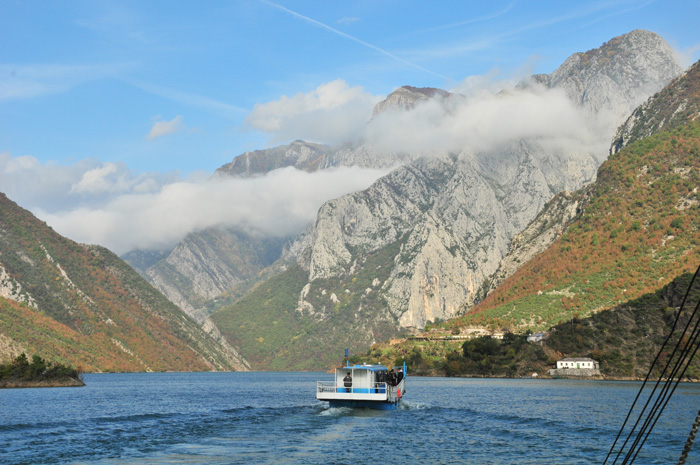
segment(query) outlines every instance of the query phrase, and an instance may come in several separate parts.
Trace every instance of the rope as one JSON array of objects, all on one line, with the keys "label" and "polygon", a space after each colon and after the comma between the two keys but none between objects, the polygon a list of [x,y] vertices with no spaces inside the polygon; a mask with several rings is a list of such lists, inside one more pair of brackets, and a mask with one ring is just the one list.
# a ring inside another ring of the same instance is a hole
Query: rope
[{"label": "rope", "polygon": [[678,462],[678,465],[685,465],[687,457],[690,451],[697,432],[700,425],[700,411],[699,411],[694,423],[692,427],[688,438],[685,445],[684,449]]},{"label": "rope", "polygon": [[[696,343],[700,338],[700,320],[699,318],[684,346],[681,350],[675,364],[666,380],[665,384],[658,395],[642,426],[624,458],[622,464],[631,464],[635,459],[659,418],[688,367],[690,361],[694,357],[700,346]],[[674,333],[695,280],[700,272],[700,267],[698,267],[683,298],[680,308],[673,323],[672,328],[651,365],[642,385],[630,408],[621,428],[603,463],[605,465],[615,449],[617,444],[629,421],[636,405],[656,365]],[[672,352],[668,362],[664,367],[636,421],[616,455],[612,465],[617,462],[637,429],[668,369],[670,364],[679,349],[686,334],[700,307],[700,301],[692,313]],[[671,385],[683,366],[684,366],[673,387]],[[688,357],[694,345],[693,354]]]},{"label": "rope", "polygon": [[[624,463],[632,463],[635,459],[643,446],[671,398],[681,380],[684,376],[689,366],[690,361],[695,355],[700,347],[697,342],[700,337],[700,318],[694,329],[693,334],[682,351],[669,379],[664,387],[663,396],[660,396],[655,405],[654,409],[645,422],[645,427],[641,430],[635,443],[640,442],[629,462],[625,461]],[[675,377],[675,384],[668,394],[668,390]],[[676,377],[679,368],[684,365],[684,367],[681,373]],[[642,441],[638,442],[645,430],[647,432]],[[694,310],[693,315],[697,314],[700,303]],[[693,345],[695,348],[690,356],[688,356]],[[649,423],[652,417],[654,418],[653,422]],[[628,456],[629,457],[633,451],[629,451]]]}]

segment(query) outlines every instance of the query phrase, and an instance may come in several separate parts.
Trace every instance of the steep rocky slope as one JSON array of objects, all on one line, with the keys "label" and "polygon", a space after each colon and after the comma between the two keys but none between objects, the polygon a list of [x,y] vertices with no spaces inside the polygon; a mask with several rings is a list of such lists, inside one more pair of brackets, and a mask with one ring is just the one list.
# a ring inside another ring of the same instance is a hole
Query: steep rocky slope
[{"label": "steep rocky slope", "polygon": [[0,359],[10,360],[20,352],[33,353],[89,371],[110,371],[219,370],[246,369],[246,363],[229,344],[223,345],[212,338],[173,304],[147,283],[125,263],[105,248],[78,244],[60,236],[42,222],[7,198],[4,194],[0,195]]},{"label": "steep rocky slope", "polygon": [[[302,255],[302,265],[309,270],[309,288],[314,289],[316,279],[334,277],[352,281],[356,262],[366,255],[400,241],[398,252],[393,258],[392,270],[387,280],[379,284],[389,309],[403,327],[422,328],[426,322],[455,316],[464,310],[463,305],[471,306],[483,281],[495,271],[514,234],[522,230],[556,192],[575,189],[591,178],[596,166],[593,157],[582,157],[574,163],[573,159],[549,152],[546,164],[538,157],[545,149],[523,142],[497,154],[489,153],[423,158],[382,178],[368,190],[328,202],[320,211],[313,233],[309,237],[309,255]],[[325,306],[316,304],[316,311],[322,311]]]},{"label": "steep rocky slope", "polygon": [[672,130],[665,131],[633,143],[614,155],[601,166],[596,182],[589,189],[576,217],[552,245],[523,265],[473,309],[472,313],[449,323],[450,328],[489,324],[495,328],[503,327],[517,331],[544,330],[559,321],[587,315],[654,291],[674,277],[697,268],[700,237],[700,122],[691,122]]},{"label": "steep rocky slope", "polygon": [[[504,148],[477,153],[465,152],[422,159],[398,169],[363,192],[330,201],[320,210],[313,233],[307,236],[309,252],[301,255],[300,264],[309,271],[309,282],[312,287],[315,279],[333,276],[352,278],[354,263],[364,255],[403,238],[401,251],[396,257],[390,280],[382,285],[391,312],[398,318],[402,327],[423,327],[427,321],[452,317],[472,305],[484,280],[495,272],[507,252],[511,239],[534,219],[548,200],[561,191],[574,191],[593,179],[598,159],[605,156],[595,153],[574,153],[559,148],[542,145],[535,139],[511,143]],[[628,112],[653,90],[657,90],[680,71],[667,44],[655,34],[644,31],[634,31],[585,54],[575,54],[549,77],[540,76],[536,79],[550,87],[562,87],[573,100],[595,116]]]},{"label": "steep rocky slope", "polygon": [[284,239],[262,237],[233,229],[213,228],[197,233],[190,234],[182,241],[164,258],[146,269],[144,273],[148,280],[167,297],[192,317],[201,322],[207,315],[204,307],[206,302],[228,291],[245,280],[251,279],[280,257]]},{"label": "steep rocky slope", "polygon": [[656,94],[643,104],[639,106],[618,130],[611,147],[611,154],[616,153],[629,144],[664,130],[670,130],[689,121],[697,121],[700,117],[700,62],[697,62],[661,91]]}]

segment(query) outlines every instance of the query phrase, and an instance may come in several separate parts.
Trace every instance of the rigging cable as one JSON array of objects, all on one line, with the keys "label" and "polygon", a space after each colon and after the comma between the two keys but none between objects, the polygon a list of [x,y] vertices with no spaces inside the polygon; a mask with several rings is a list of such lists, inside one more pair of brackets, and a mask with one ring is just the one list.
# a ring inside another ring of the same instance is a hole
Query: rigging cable
[{"label": "rigging cable", "polygon": [[[650,424],[652,414],[658,412],[659,416],[670,398],[668,394],[670,383],[680,367],[679,363],[686,359],[690,348],[697,339],[698,335],[695,330],[699,328],[697,324],[693,332],[695,336],[688,339],[685,347],[681,352],[671,375],[667,379],[666,384],[656,400],[641,430],[627,454],[623,463],[633,463],[627,460],[636,455],[646,439],[642,440],[640,445],[641,437],[651,424],[652,429],[659,417]],[[638,401],[647,384],[656,365],[673,335],[683,312],[684,307],[696,279],[700,271],[700,266],[693,276],[684,297],[671,329],[651,365],[639,391],[636,396],[618,433],[603,463],[605,465],[614,451],[621,436],[624,431]],[[638,426],[667,370],[670,363],[666,363],[654,387],[639,416],[613,461],[613,465],[617,462]],[[696,306],[668,360],[672,360],[678,350],[687,331],[698,310],[698,306]],[[662,395],[666,402],[660,407]],[[697,350],[696,346],[693,356]],[[685,372],[684,368],[681,378]],[[674,386],[672,393],[676,390]]]},{"label": "rigging cable", "polygon": [[[631,461],[622,463],[632,463],[643,446],[671,398],[681,380],[689,367],[690,362],[694,357],[700,347],[697,343],[700,338],[700,318],[698,320],[692,334],[683,348],[670,377],[668,378],[664,387],[664,395],[658,399],[653,411],[647,419],[635,442],[639,444],[633,456],[631,450],[627,455],[632,457]],[[700,307],[700,301],[691,315],[691,320],[697,314]],[[675,383],[669,393],[668,391],[675,378]],[[678,371],[682,366],[683,368],[680,374],[676,377]],[[696,346],[691,355],[690,351],[693,346]],[[641,436],[646,431],[643,440]],[[650,422],[653,415],[654,421]]]}]

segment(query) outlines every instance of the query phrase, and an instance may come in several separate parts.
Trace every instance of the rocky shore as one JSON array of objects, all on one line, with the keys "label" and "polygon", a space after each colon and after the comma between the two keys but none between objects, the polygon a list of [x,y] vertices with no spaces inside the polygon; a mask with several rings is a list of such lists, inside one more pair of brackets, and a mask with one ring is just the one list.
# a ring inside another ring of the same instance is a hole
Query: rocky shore
[{"label": "rocky shore", "polygon": [[17,388],[36,388],[59,387],[81,387],[86,385],[82,380],[74,378],[70,378],[35,380],[6,379],[0,380],[0,389],[6,388],[10,389]]}]

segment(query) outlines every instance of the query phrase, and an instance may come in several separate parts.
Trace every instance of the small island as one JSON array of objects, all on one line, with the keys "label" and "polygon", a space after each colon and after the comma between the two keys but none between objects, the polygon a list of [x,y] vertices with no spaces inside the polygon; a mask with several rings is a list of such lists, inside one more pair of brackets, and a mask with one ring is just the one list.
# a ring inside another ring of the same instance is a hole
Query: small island
[{"label": "small island", "polygon": [[44,387],[76,387],[85,386],[80,372],[74,368],[57,363],[52,362],[48,362],[38,355],[33,355],[31,362],[27,358],[26,354],[23,353],[13,361],[7,364],[0,364],[0,388],[21,388]]}]

